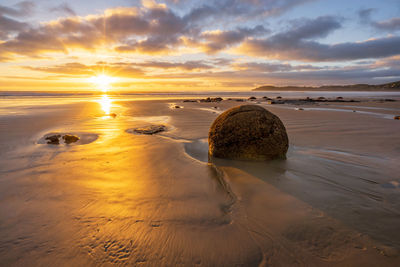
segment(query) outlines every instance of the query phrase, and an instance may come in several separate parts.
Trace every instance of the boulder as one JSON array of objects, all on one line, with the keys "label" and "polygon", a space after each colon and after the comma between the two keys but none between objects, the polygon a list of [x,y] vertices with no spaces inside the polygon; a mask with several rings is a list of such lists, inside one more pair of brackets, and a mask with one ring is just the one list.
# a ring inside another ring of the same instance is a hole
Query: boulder
[{"label": "boulder", "polygon": [[65,143],[68,144],[76,142],[80,139],[79,137],[75,135],[66,134],[62,137]]},{"label": "boulder", "polygon": [[212,157],[242,160],[257,160],[261,161],[275,159],[282,159],[286,158],[286,153],[288,149],[288,138],[285,127],[279,118],[275,115],[262,107],[255,105],[242,105],[228,110],[218,116],[212,125],[209,132],[209,155]]}]

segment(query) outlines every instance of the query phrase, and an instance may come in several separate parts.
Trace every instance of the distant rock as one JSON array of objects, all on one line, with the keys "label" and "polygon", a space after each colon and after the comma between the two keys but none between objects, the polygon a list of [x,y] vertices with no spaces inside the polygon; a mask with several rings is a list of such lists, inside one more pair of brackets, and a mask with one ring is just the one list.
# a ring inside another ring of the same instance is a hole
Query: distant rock
[{"label": "distant rock", "polygon": [[256,100],[257,98],[253,96],[252,96],[247,99],[249,100]]},{"label": "distant rock", "polygon": [[275,115],[262,107],[255,105],[242,105],[228,110],[218,116],[212,125],[209,132],[209,155],[213,157],[241,160],[259,160],[284,159],[288,148],[288,138],[285,127],[279,118]]},{"label": "distant rock", "polygon": [[205,99],[201,99],[200,102],[221,102],[223,99],[220,97],[218,97],[212,98],[209,97]]},{"label": "distant rock", "polygon": [[193,100],[188,99],[184,100],[182,101],[184,102],[197,102],[197,100]]},{"label": "distant rock", "polygon": [[65,134],[66,135],[62,136],[63,139],[66,144],[74,143],[78,141],[80,139],[79,137],[75,135]]},{"label": "distant rock", "polygon": [[395,121],[396,120],[400,120],[400,116],[394,116]]},{"label": "distant rock", "polygon": [[116,118],[117,116],[117,114],[115,113],[110,113],[109,116],[113,118]]},{"label": "distant rock", "polygon": [[166,126],[162,125],[150,125],[145,127],[137,128],[133,129],[133,132],[136,133],[141,134],[150,135],[165,131],[166,130]]},{"label": "distant rock", "polygon": [[236,102],[244,102],[244,99],[235,99]]},{"label": "distant rock", "polygon": [[60,139],[61,135],[56,134],[58,135],[53,135],[45,137],[45,140],[49,140],[47,142],[47,144],[51,144],[56,145],[60,144]]}]

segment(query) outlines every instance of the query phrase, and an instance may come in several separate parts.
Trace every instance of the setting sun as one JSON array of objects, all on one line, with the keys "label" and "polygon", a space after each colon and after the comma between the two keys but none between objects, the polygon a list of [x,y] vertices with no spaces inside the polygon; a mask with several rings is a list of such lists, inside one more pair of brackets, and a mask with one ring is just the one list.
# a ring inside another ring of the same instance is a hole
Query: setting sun
[{"label": "setting sun", "polygon": [[117,80],[117,78],[113,77],[103,74],[95,76],[94,76],[89,79],[90,82],[94,84],[100,89],[104,92],[108,91],[110,89],[111,85],[111,84]]}]

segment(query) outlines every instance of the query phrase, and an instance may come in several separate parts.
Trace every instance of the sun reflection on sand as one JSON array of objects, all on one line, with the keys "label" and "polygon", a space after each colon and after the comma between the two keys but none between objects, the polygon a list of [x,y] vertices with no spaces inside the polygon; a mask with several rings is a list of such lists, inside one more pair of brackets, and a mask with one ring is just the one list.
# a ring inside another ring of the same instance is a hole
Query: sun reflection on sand
[{"label": "sun reflection on sand", "polygon": [[101,106],[101,108],[105,113],[105,114],[109,115],[112,105],[112,101],[107,94],[103,94],[100,100],[98,101]]}]

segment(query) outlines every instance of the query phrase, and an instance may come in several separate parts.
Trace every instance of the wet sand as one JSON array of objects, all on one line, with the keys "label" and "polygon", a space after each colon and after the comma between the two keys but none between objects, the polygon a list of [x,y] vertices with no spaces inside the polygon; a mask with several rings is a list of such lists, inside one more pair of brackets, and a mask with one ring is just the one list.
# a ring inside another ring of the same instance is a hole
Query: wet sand
[{"label": "wet sand", "polygon": [[[206,140],[211,123],[223,110],[243,103],[225,100],[218,103],[189,103],[179,100],[109,101],[94,101],[83,101],[64,104],[29,107],[28,111],[0,115],[0,266],[110,266],[114,265],[145,266],[400,266],[400,165],[400,121],[393,120],[393,115],[400,115],[400,102],[323,103],[305,106],[260,104],[279,116],[287,128],[290,144],[287,160],[258,163],[214,159],[208,163]],[[42,139],[48,133],[69,133],[85,136],[82,141],[69,145],[46,145]],[[168,130],[152,135],[133,134],[129,129],[151,125],[165,125]],[[106,115],[104,110],[118,114],[115,118]]]}]

